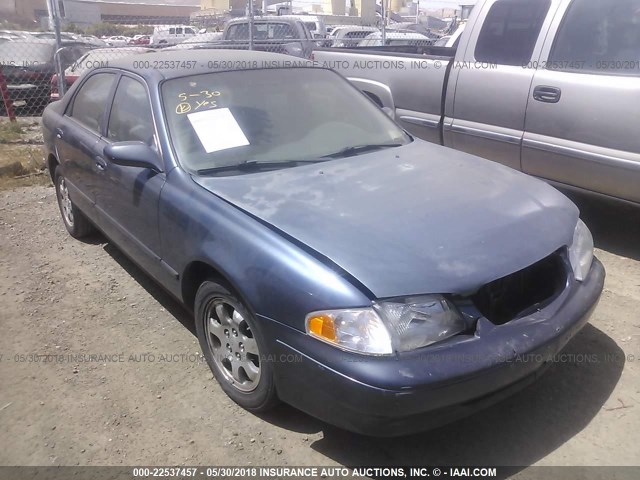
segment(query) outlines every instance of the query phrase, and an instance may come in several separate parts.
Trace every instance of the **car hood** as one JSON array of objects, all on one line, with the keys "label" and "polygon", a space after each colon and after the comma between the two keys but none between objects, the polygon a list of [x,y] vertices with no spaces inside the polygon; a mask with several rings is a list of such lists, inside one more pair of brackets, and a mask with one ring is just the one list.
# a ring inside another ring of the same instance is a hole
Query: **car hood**
[{"label": "car hood", "polygon": [[378,298],[427,293],[470,294],[487,283],[520,270],[544,258],[563,246],[571,244],[579,212],[573,203],[547,184],[503,166],[457,151],[417,140],[405,146],[328,162],[272,171],[225,177],[195,177],[196,182],[213,193],[332,261],[358,280]]}]

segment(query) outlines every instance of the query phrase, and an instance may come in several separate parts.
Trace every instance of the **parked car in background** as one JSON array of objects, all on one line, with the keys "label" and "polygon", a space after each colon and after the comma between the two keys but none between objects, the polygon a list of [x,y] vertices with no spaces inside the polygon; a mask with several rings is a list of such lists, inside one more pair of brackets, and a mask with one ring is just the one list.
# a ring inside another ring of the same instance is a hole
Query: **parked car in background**
[{"label": "parked car in background", "polygon": [[348,48],[357,47],[361,40],[373,33],[380,32],[380,30],[375,27],[351,25],[352,26],[337,26],[327,38],[325,45],[329,47],[335,47]]},{"label": "parked car in background", "polygon": [[187,25],[174,25],[170,26],[157,26],[154,28],[154,32],[150,40],[151,45],[174,45],[182,42],[194,36],[198,33],[195,27]]},{"label": "parked car in background", "polygon": [[[311,34],[303,22],[294,18],[288,18],[281,16],[257,17],[253,20],[253,46],[254,50],[282,53],[304,58],[311,58],[314,46],[314,42]],[[245,17],[231,20],[225,24],[222,39],[224,43],[224,48],[247,48],[250,40],[249,19]]]},{"label": "parked car in background", "polygon": [[169,48],[188,48],[201,45],[218,42],[223,39],[223,32],[204,32],[196,35],[185,40],[179,44]]},{"label": "parked car in background", "polygon": [[[46,155],[64,226],[73,237],[84,236],[97,226],[111,241],[194,314],[195,327],[203,354],[222,390],[239,405],[256,413],[270,409],[280,400],[334,425],[369,435],[394,436],[440,425],[488,406],[536,380],[561,349],[587,323],[603,289],[605,270],[593,254],[593,241],[574,204],[546,183],[494,163],[412,138],[338,73],[308,64],[290,69],[291,57],[255,51],[185,50],[149,54],[149,68],[142,68],[132,57],[86,73],[61,101],[50,104],[42,118]],[[193,68],[155,70],[153,64],[188,62]]]},{"label": "parked car in background", "polygon": [[[54,32],[46,31],[42,32],[29,32],[29,35],[34,38],[43,39],[55,40],[56,36]],[[79,40],[79,36],[75,34],[65,32],[61,32],[60,35],[61,39],[65,41],[75,41]]]},{"label": "parked car in background", "polygon": [[[37,114],[50,102],[50,83],[52,75],[56,73],[54,58],[57,48],[55,40],[31,38],[26,38],[0,43],[0,66],[7,82],[8,93],[15,107],[21,108],[26,112]],[[96,47],[90,44],[73,41],[63,41],[64,48],[59,55],[61,64],[65,68],[71,65],[88,51]],[[0,109],[4,109],[4,105],[0,101]]]},{"label": "parked car in background", "polygon": [[106,42],[105,42],[101,39],[100,39],[93,35],[79,35],[79,36],[78,40],[89,43],[98,47],[103,47],[107,46]]},{"label": "parked car in background", "polygon": [[327,35],[327,31],[326,26],[322,17],[311,15],[284,15],[279,18],[287,18],[297,20],[303,22],[311,34],[314,39],[324,39]]},{"label": "parked car in background", "polygon": [[[97,68],[104,68],[109,66],[111,61],[123,58],[129,55],[138,55],[155,51],[153,49],[142,47],[122,47],[120,48],[102,48],[91,50],[76,61],[65,70],[64,80],[67,89],[71,87],[85,71]],[[51,78],[51,100],[54,101],[60,99],[58,81],[58,75],[54,74]]]},{"label": "parked car in background", "polygon": [[24,38],[29,35],[22,32],[11,30],[0,30],[0,36],[5,37],[11,39],[15,39]]},{"label": "parked car in background", "polygon": [[400,22],[388,25],[387,30],[390,31],[413,32],[421,33],[423,35],[433,39],[437,39],[441,35],[437,35],[430,30],[426,25],[422,23],[408,22]]},{"label": "parked car in background", "polygon": [[435,46],[444,47],[457,49],[461,36],[464,31],[466,24],[466,22],[461,23],[451,35],[446,35],[437,40],[432,44]]},{"label": "parked car in background", "polygon": [[399,124],[418,137],[481,156],[544,179],[557,185],[640,204],[640,138],[631,127],[638,123],[638,103],[640,88],[640,0],[481,0],[476,5],[461,35],[457,48],[427,47],[382,47],[385,60],[405,67],[389,69],[352,69],[355,62],[380,59],[381,52],[327,49],[314,52],[316,60],[329,62],[380,105],[392,109]]},{"label": "parked car in background", "polygon": [[130,41],[130,37],[119,35],[117,36],[112,36],[108,37],[104,40],[108,46],[115,46],[119,47],[128,45]]},{"label": "parked car in background", "polygon": [[[433,44],[434,40],[422,34],[414,32],[409,33],[405,32],[397,32],[391,31],[389,32],[385,32],[385,38],[384,45],[388,46],[395,45],[403,45],[424,46]],[[358,44],[359,47],[383,46],[382,33],[380,32],[375,32],[368,35],[362,40]]]},{"label": "parked car in background", "polygon": [[129,40],[128,44],[131,45],[149,45],[151,42],[151,36],[149,35],[135,35]]}]

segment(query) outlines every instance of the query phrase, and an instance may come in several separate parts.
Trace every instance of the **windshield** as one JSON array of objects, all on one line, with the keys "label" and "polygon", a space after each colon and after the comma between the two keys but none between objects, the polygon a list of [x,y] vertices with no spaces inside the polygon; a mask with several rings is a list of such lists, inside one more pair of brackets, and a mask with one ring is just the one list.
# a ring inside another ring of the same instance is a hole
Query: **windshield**
[{"label": "windshield", "polygon": [[285,69],[280,68],[212,73],[167,80],[161,88],[170,135],[179,160],[186,170],[193,172],[250,162],[271,163],[290,163],[341,157],[340,152],[359,152],[363,146],[395,146],[410,142],[411,138],[371,101],[338,74],[329,70],[302,67]]}]

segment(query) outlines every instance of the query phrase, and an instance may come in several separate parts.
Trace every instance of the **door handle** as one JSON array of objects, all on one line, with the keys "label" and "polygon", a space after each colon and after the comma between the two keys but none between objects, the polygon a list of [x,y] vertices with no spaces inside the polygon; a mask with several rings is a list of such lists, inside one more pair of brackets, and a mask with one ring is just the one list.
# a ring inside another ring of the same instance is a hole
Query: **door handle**
[{"label": "door handle", "polygon": [[95,159],[95,163],[96,167],[99,171],[103,171],[107,168],[107,164],[105,160],[104,159],[100,157],[96,157]]},{"label": "door handle", "polygon": [[548,86],[535,86],[533,94],[533,98],[538,101],[546,103],[558,103],[561,98],[561,89],[556,87]]},{"label": "door handle", "polygon": [[64,133],[62,129],[60,128],[56,128],[56,136],[58,139],[62,139],[64,135]]}]

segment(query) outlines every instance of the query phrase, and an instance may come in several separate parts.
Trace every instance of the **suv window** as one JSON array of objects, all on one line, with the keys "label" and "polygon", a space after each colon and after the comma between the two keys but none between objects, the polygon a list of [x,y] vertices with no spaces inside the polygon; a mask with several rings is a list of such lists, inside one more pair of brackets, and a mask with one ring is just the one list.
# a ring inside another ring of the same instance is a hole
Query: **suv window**
[{"label": "suv window", "polygon": [[560,28],[550,55],[548,68],[567,71],[584,71],[593,73],[638,74],[640,70],[640,0],[574,0],[570,7]]},{"label": "suv window", "polygon": [[83,84],[74,98],[70,116],[90,129],[101,134],[102,121],[106,106],[106,101],[110,94],[113,83],[115,79],[115,75],[110,73],[100,73],[92,76]]},{"label": "suv window", "polygon": [[507,65],[522,66],[529,62],[546,16],[550,7],[550,0],[499,0],[491,8],[485,20],[476,45],[475,56],[476,61]]},{"label": "suv window", "polygon": [[123,76],[120,81],[116,91],[110,115],[107,137],[114,142],[131,141],[141,141],[149,145],[153,145],[153,135],[154,129],[151,108],[146,89],[142,83],[129,77]]},{"label": "suv window", "polygon": [[[254,23],[254,40],[278,40],[292,38],[296,38],[295,34],[289,24],[285,23],[266,22],[264,23]],[[240,23],[229,26],[227,35],[227,39],[234,40],[249,40],[249,23]]]}]

